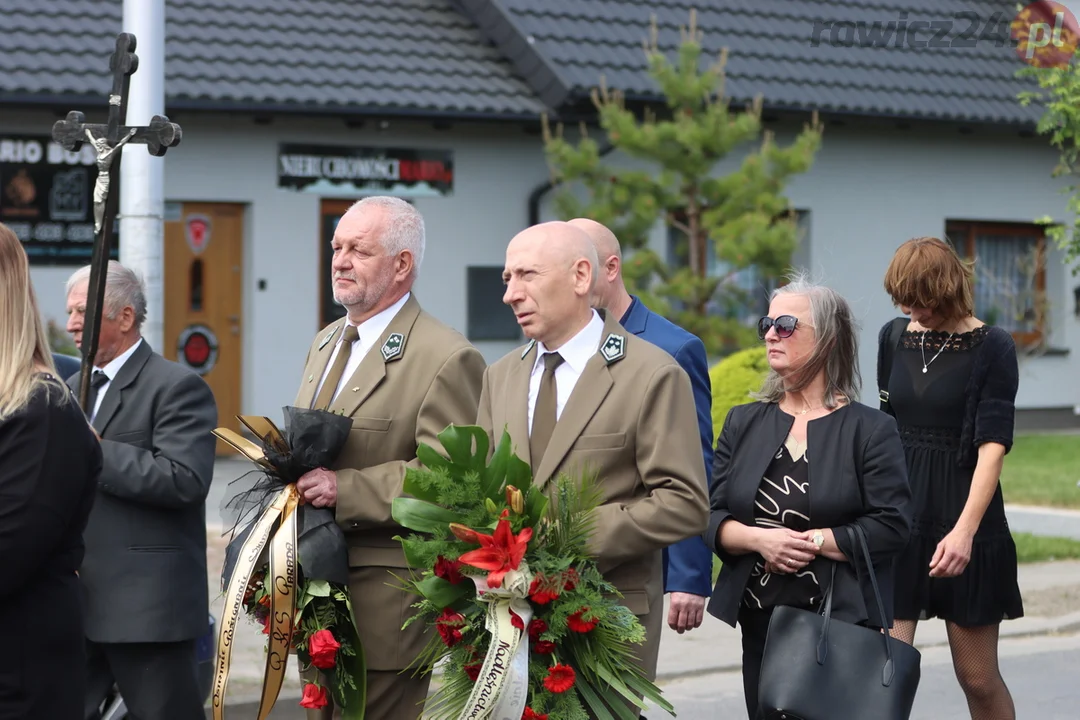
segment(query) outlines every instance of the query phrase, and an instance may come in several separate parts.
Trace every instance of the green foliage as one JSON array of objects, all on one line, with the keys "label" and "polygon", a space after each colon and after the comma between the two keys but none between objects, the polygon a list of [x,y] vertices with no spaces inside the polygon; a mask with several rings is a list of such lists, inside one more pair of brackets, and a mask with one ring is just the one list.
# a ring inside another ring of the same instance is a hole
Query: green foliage
[{"label": "green foliage", "polygon": [[[1049,136],[1050,144],[1060,152],[1059,162],[1051,171],[1051,177],[1075,177],[1079,174],[1080,148],[1077,143],[1080,138],[1080,63],[1075,58],[1065,67],[1026,67],[1018,71],[1017,76],[1036,79],[1041,91],[1025,91],[1018,94],[1020,105],[1027,106],[1034,102],[1043,105],[1043,113],[1037,125],[1038,133]],[[1072,215],[1072,223],[1058,224],[1048,215],[1034,221],[1046,226],[1046,233],[1066,254],[1066,263],[1080,259],[1080,184],[1070,184],[1062,189],[1062,193],[1068,195],[1067,212]],[[1080,264],[1073,268],[1074,274],[1080,274]]]},{"label": "green foliage", "polygon": [[[647,110],[642,118],[626,107],[622,93],[602,85],[592,93],[600,124],[611,146],[625,156],[646,162],[647,169],[616,169],[603,162],[599,145],[583,131],[577,146],[564,139],[561,125],[554,134],[544,121],[545,154],[559,191],[554,201],[561,217],[589,217],[610,227],[624,247],[624,278],[649,307],[702,338],[711,354],[738,348],[753,341],[753,330],[732,319],[706,314],[710,302],[730,309],[745,303],[745,294],[732,283],[735,272],[754,265],[766,276],[778,277],[786,270],[798,239],[795,216],[781,191],[792,176],[808,171],[821,141],[822,130],[816,116],[786,149],[778,146],[769,132],[762,133],[760,97],[741,112],[732,112],[723,93],[726,50],[715,64],[701,71],[702,46],[692,10],[689,27],[673,61],[658,49],[654,20],[652,42],[645,47],[649,73],[667,101],[662,118]],[[661,221],[680,231],[680,251],[686,258],[686,266],[671,267],[647,245],[649,232]],[[715,167],[736,151],[747,150],[738,168],[725,176],[715,176]],[[730,273],[719,278],[706,275],[710,243],[713,256],[730,265]],[[588,199],[582,202],[575,191],[583,189]],[[743,147],[760,140],[757,151]]]},{"label": "green foliage", "polygon": [[760,345],[731,354],[710,369],[710,379],[712,390],[712,417],[714,432],[714,442],[718,439],[728,412],[733,406],[753,402],[750,393],[760,389],[769,369],[765,347]]}]

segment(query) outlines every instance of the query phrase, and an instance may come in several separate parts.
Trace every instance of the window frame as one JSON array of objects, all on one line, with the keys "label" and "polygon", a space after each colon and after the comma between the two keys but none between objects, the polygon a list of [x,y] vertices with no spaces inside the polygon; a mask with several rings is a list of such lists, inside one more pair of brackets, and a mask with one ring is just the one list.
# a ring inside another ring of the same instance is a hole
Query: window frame
[{"label": "window frame", "polygon": [[[976,259],[975,249],[976,235],[1021,236],[1027,236],[1034,239],[1038,255],[1044,258],[1035,275],[1035,291],[1045,295],[1046,287],[1046,238],[1044,226],[1029,223],[1009,222],[991,222],[967,220],[947,220],[945,224],[945,235],[964,259]],[[1010,332],[1018,346],[1032,347],[1042,343],[1047,332],[1046,319],[1042,318],[1035,330],[1028,332],[1014,331]],[[959,246],[963,243],[963,253]],[[977,275],[974,282],[978,282]]]}]

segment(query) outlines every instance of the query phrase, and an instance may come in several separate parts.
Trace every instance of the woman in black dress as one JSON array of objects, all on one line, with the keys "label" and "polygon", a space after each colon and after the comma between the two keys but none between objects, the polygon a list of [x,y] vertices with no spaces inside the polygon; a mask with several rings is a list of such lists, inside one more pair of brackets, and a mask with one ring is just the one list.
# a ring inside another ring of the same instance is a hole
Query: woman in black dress
[{"label": "woman in black dress", "polygon": [[4,563],[0,578],[0,614],[5,620],[5,652],[0,653],[0,720],[38,718],[53,720],[82,720],[85,689],[85,652],[78,571],[83,555],[82,535],[93,499],[102,462],[101,447],[67,386],[57,378],[31,286],[27,258],[18,239],[10,229],[0,223],[0,555]]},{"label": "woman in black dress", "polygon": [[1000,622],[1024,614],[1017,579],[1017,554],[1006,519],[999,479],[1004,457],[1012,445],[1015,395],[1018,383],[1017,355],[1011,334],[974,317],[972,271],[948,244],[936,238],[915,238],[899,247],[886,273],[884,287],[905,315],[882,328],[879,339],[878,385],[882,390],[882,408],[896,417],[904,447],[912,491],[913,519],[911,540],[896,565],[895,636],[912,644],[919,619],[938,617],[945,620],[957,678],[966,695],[972,718],[1016,718],[1013,702],[999,670],[997,648]]}]

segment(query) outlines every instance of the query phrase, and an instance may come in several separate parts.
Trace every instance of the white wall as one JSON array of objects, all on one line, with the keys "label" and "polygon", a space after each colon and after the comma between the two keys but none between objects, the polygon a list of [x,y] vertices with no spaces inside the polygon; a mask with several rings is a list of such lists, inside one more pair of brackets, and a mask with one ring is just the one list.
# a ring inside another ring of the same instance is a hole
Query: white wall
[{"label": "white wall", "polygon": [[[534,187],[548,179],[540,138],[513,127],[460,125],[438,132],[425,123],[393,123],[385,132],[369,128],[350,130],[334,119],[276,118],[272,123],[259,126],[246,117],[178,115],[185,140],[166,156],[166,198],[170,201],[217,201],[247,203],[244,284],[245,352],[243,412],[275,416],[294,396],[307,347],[318,328],[319,196],[279,189],[275,186],[278,142],[444,148],[454,150],[454,194],[450,197],[415,200],[427,223],[428,246],[417,294],[427,310],[464,333],[466,322],[466,266],[474,264],[501,265],[506,242],[527,223],[527,198]],[[942,235],[946,218],[1026,222],[1045,214],[1060,217],[1065,203],[1050,172],[1056,157],[1044,139],[959,134],[954,131],[829,128],[811,172],[792,181],[787,194],[794,206],[810,210],[809,269],[850,299],[863,326],[860,357],[864,380],[863,402],[875,404],[876,333],[882,324],[897,313],[882,290],[881,278],[896,246],[913,235]],[[1046,277],[1052,308],[1051,345],[1072,350],[1069,355],[1023,360],[1018,406],[1026,408],[1079,405],[1080,322],[1073,313],[1072,291],[1080,279],[1069,275],[1054,254]],[[71,269],[34,268],[34,280],[46,315],[63,321],[63,283]],[[1,131],[48,133],[54,115],[2,113]],[[515,342],[477,342],[489,363],[511,349]],[[550,194],[545,198],[543,220],[552,218]],[[665,231],[658,226],[653,241],[661,247]],[[791,133],[779,128],[779,142],[786,142]],[[260,278],[268,283],[265,291],[256,290]]]},{"label": "white wall", "polygon": [[[956,130],[930,129],[901,130],[890,127],[831,127],[824,133],[822,146],[809,173],[794,178],[785,192],[794,207],[810,210],[809,249],[800,248],[798,255],[809,256],[809,269],[817,280],[837,289],[849,300],[861,324],[860,365],[863,377],[863,402],[877,406],[876,371],[877,333],[883,324],[899,314],[882,288],[883,275],[896,248],[908,238],[924,235],[942,237],[947,219],[1028,222],[1046,214],[1062,221],[1066,198],[1058,193],[1064,183],[1049,177],[1057,156],[1044,137],[1026,138],[1000,133],[959,134]],[[1048,259],[1047,288],[1051,310],[1051,346],[1072,351],[1066,355],[1022,359],[1017,405],[1021,408],[1073,407],[1080,404],[1080,321],[1073,312],[1073,288],[1080,284],[1080,276],[1072,277],[1055,247]],[[612,165],[642,167],[639,163],[613,153],[607,159]],[[794,133],[791,128],[775,127],[779,144],[788,145]],[[653,234],[651,246],[661,250],[667,232],[658,225]],[[741,158],[728,158],[716,171],[729,172]],[[545,220],[553,217],[551,203],[545,203]]]},{"label": "white wall", "polygon": [[[184,140],[166,155],[166,201],[238,202],[249,205],[245,219],[243,412],[279,417],[281,407],[293,401],[308,346],[319,329],[319,195],[277,188],[276,169],[278,142],[450,149],[454,152],[454,189],[451,197],[416,199],[415,204],[425,217],[428,249],[415,291],[424,308],[463,333],[466,328],[466,266],[480,264],[502,264],[506,242],[526,225],[528,194],[547,178],[539,137],[512,126],[458,126],[446,131],[434,131],[428,123],[394,123],[385,131],[368,128],[350,130],[340,121],[328,119],[277,118],[270,124],[256,125],[247,117],[172,115],[184,130]],[[35,267],[32,274],[46,317],[64,321],[63,283],[74,268]],[[51,114],[0,113],[0,131],[48,134],[55,118]],[[518,344],[510,341],[476,343],[490,363]],[[258,280],[266,280],[266,291],[257,290]]]}]

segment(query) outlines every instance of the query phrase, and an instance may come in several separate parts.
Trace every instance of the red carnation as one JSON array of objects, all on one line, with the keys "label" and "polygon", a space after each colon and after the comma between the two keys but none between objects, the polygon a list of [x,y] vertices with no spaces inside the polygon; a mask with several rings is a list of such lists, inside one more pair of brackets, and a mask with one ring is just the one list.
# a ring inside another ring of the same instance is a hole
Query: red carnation
[{"label": "red carnation", "polygon": [[564,587],[565,591],[571,591],[575,589],[576,585],[580,580],[580,577],[574,568],[569,568],[564,574]]},{"label": "red carnation", "polygon": [[530,621],[528,628],[529,639],[535,642],[541,634],[547,631],[548,627],[547,623],[543,619],[535,618]]},{"label": "red carnation", "polygon": [[445,608],[442,614],[436,621],[436,627],[444,643],[448,647],[452,647],[462,639],[462,632],[459,628],[465,625],[465,617],[449,608]]},{"label": "red carnation", "polygon": [[308,643],[308,652],[311,658],[311,664],[320,669],[330,669],[335,665],[337,652],[341,644],[336,640],[329,629],[321,629],[312,635]]},{"label": "red carnation", "polygon": [[530,708],[531,707],[526,707],[524,711],[522,716],[522,720],[548,720],[548,714],[544,713],[538,713]]},{"label": "red carnation", "polygon": [[522,618],[512,610],[510,612],[512,626],[520,630],[524,630],[525,628]]},{"label": "red carnation", "polygon": [[549,668],[548,675],[543,682],[545,688],[554,694],[562,693],[568,690],[573,686],[575,679],[575,672],[571,666],[561,664],[557,664]]},{"label": "red carnation", "polygon": [[454,585],[458,584],[463,581],[463,576],[460,572],[461,563],[456,560],[452,561],[448,560],[442,556],[439,556],[434,566],[434,575],[447,581]]},{"label": "red carnation", "polygon": [[328,699],[327,688],[313,684],[305,684],[302,698],[299,704],[302,707],[310,709],[320,709],[328,705]]},{"label": "red carnation", "polygon": [[551,641],[541,640],[535,643],[534,649],[536,653],[546,655],[551,654],[555,651],[556,647],[555,643]]},{"label": "red carnation", "polygon": [[538,574],[534,579],[531,584],[528,592],[532,601],[541,605],[549,603],[558,598],[560,594],[556,586],[549,580]]},{"label": "red carnation", "polygon": [[589,632],[595,628],[598,623],[597,619],[586,620],[582,617],[589,612],[589,607],[587,606],[569,616],[567,622],[568,628],[574,632],[583,633]]},{"label": "red carnation", "polygon": [[462,666],[464,671],[471,681],[476,682],[482,669],[482,663],[477,662]]}]

